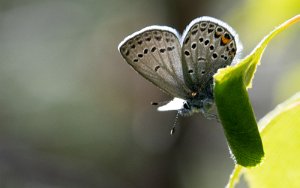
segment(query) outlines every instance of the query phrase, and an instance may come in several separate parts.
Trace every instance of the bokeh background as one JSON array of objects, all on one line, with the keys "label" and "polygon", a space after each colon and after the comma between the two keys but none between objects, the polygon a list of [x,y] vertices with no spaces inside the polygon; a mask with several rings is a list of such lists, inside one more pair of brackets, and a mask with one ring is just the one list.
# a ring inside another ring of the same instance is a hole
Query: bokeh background
[{"label": "bokeh background", "polygon": [[[175,118],[176,112],[158,112],[149,102],[169,100],[170,98],[133,71],[124,61],[117,50],[118,43],[126,36],[148,25],[167,25],[175,28],[182,32],[187,24],[194,18],[205,15],[215,17],[225,21],[238,32],[244,46],[244,55],[248,54],[262,38],[276,26],[300,12],[299,0],[227,0],[221,1],[179,0],[42,0],[0,0],[0,188],[87,188],[92,187],[115,188],[165,188],[224,187],[234,166],[229,154],[228,149],[221,125],[212,120],[207,120],[200,115],[186,118],[179,118],[179,125],[175,135],[170,137],[169,132]],[[296,24],[275,38],[264,53],[262,64],[257,71],[250,94],[254,109],[258,119],[300,89],[300,36],[300,26]],[[246,187],[245,181],[240,187]]]}]

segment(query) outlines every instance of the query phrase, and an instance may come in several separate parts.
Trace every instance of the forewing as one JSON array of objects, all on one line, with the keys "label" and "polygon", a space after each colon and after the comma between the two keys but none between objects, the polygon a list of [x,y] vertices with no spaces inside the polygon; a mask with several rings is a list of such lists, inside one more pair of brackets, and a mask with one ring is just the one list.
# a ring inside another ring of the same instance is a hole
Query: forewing
[{"label": "forewing", "polygon": [[232,63],[237,51],[242,49],[237,49],[237,42],[238,38],[234,30],[229,26],[223,22],[219,20],[213,18],[207,17],[201,17],[192,21],[186,29],[183,35],[182,42],[183,68],[184,76],[186,80],[186,84],[194,91],[202,91],[207,89],[207,87],[212,87],[213,80],[213,76],[219,68],[223,68]]},{"label": "forewing", "polygon": [[181,48],[177,32],[173,29],[168,27],[158,26],[150,26],[129,36],[122,41],[119,46],[119,50],[126,62],[130,65],[140,74],[145,78],[157,86],[164,91],[172,96],[182,98],[186,98],[186,97],[190,91],[185,85],[182,69],[181,56]]}]

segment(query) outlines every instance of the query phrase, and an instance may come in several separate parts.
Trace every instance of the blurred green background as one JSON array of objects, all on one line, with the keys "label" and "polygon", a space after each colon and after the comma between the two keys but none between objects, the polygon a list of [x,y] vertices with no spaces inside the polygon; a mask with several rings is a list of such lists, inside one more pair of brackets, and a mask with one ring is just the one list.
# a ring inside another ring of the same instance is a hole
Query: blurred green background
[{"label": "blurred green background", "polygon": [[[0,188],[63,188],[67,187],[144,188],[167,188],[224,187],[234,164],[230,157],[221,125],[212,120],[207,120],[199,114],[192,117],[179,119],[179,126],[175,136],[168,136],[177,112],[158,112],[149,102],[169,100],[171,98],[138,75],[126,64],[117,50],[117,45],[126,36],[148,25],[167,25],[182,31],[193,18],[206,15],[218,18],[228,23],[237,31],[244,46],[244,55],[248,54],[262,38],[276,26],[300,12],[300,0],[241,0],[208,1],[194,0],[109,0],[0,0],[0,7]],[[300,89],[299,23],[281,34],[272,41],[264,54],[261,65],[258,69],[250,95],[256,115],[258,119]]]}]

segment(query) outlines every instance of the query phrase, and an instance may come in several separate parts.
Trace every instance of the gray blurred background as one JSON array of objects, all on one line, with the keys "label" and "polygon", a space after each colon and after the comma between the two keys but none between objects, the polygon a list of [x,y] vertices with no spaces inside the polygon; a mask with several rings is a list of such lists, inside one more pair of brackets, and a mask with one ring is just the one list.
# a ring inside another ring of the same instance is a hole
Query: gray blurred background
[{"label": "gray blurred background", "polygon": [[[224,187],[234,166],[229,154],[228,149],[221,125],[212,120],[207,120],[199,114],[186,118],[180,118],[177,133],[170,137],[169,132],[175,118],[176,112],[157,112],[155,107],[150,105],[150,101],[162,101],[171,99],[136,73],[126,64],[117,50],[118,43],[126,36],[148,25],[167,25],[182,31],[193,18],[206,15],[218,18],[228,23],[238,32],[244,45],[244,55],[248,54],[262,38],[276,26],[300,12],[299,0],[244,0],[240,1],[230,0],[219,1],[183,0],[109,0],[0,0],[0,7],[0,188],[63,188],[67,187],[144,188],[167,188]],[[250,91],[251,100],[258,119],[300,89],[299,33],[300,27],[296,24],[276,37],[266,50]]]}]

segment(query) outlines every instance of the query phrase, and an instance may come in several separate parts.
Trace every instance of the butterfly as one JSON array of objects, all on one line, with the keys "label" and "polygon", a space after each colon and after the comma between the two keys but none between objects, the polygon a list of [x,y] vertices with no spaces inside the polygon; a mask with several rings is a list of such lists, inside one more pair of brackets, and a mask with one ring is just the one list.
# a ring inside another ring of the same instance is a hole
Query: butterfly
[{"label": "butterfly", "polygon": [[174,98],[174,99],[157,109],[161,111],[177,110],[180,115],[187,116],[201,112],[206,118],[211,116],[210,110],[214,104],[213,83],[214,85],[213,76],[220,68],[224,68],[235,63],[242,49],[241,43],[239,41],[237,33],[227,24],[215,18],[205,16],[194,19],[186,28],[182,36],[173,28],[165,26],[149,26],[128,36],[119,44],[118,49],[122,56],[130,66],[146,79]]}]

